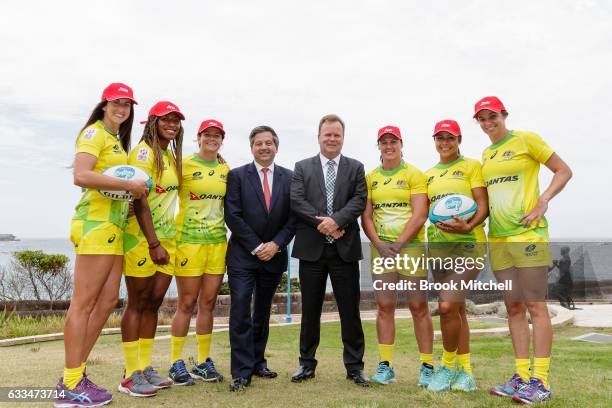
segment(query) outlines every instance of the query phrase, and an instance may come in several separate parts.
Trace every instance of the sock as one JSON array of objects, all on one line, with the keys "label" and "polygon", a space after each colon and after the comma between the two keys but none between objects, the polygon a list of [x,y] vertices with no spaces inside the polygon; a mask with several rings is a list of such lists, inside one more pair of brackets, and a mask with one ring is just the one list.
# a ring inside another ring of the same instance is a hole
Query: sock
[{"label": "sock", "polygon": [[139,370],[139,343],[137,339],[136,341],[126,342],[122,342],[123,349],[125,362],[125,379],[131,376],[133,372]]},{"label": "sock", "polygon": [[446,350],[447,349],[443,349],[443,356],[442,354],[441,364],[448,368],[450,370],[454,370],[455,366],[455,362],[457,353],[456,350],[451,352]]},{"label": "sock", "polygon": [[212,333],[208,334],[199,335],[201,334],[196,334],[198,349],[198,364],[204,363],[209,356],[210,352],[211,341]]},{"label": "sock", "polygon": [[171,364],[173,364],[178,360],[182,359],[182,351],[186,340],[186,336],[181,337],[171,336]]},{"label": "sock", "polygon": [[151,366],[152,355],[152,351],[154,342],[154,338],[139,338],[139,366],[141,370],[144,370],[146,367]]},{"label": "sock", "polygon": [[548,378],[550,363],[550,357],[545,357],[541,358],[535,357],[534,360],[534,364],[533,377],[541,380],[546,388],[549,389]]},{"label": "sock", "polygon": [[379,342],[378,346],[380,355],[380,361],[386,361],[388,362],[390,367],[392,366],[392,360],[394,348],[394,344],[380,344]]},{"label": "sock", "polygon": [[465,354],[457,354],[457,357],[458,369],[462,369],[468,374],[473,377],[470,358],[471,356],[469,352]]},{"label": "sock", "polygon": [[72,390],[76,387],[83,377],[83,374],[81,370],[81,366],[74,368],[64,368],[63,382],[66,387],[70,390]]},{"label": "sock", "polygon": [[82,373],[85,373],[86,367],[86,362],[82,362],[80,368]]},{"label": "sock", "polygon": [[516,372],[525,382],[529,381],[530,375],[530,359],[528,358],[515,358],[515,362]]},{"label": "sock", "polygon": [[433,366],[433,354],[421,353],[420,354],[420,360],[421,364],[428,364]]}]

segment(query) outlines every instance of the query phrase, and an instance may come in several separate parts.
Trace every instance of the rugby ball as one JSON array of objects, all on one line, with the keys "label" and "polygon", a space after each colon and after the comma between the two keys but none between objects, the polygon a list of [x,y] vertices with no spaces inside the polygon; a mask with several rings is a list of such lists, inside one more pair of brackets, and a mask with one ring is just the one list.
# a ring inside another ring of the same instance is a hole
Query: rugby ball
[{"label": "rugby ball", "polygon": [[440,221],[446,221],[456,217],[468,221],[475,213],[477,209],[477,204],[471,197],[459,194],[453,194],[444,197],[433,203],[431,205],[429,213],[429,219],[432,224],[435,224]]},{"label": "rugby ball", "polygon": [[[129,165],[119,165],[108,168],[101,173],[103,174],[117,179],[136,180],[142,180],[146,181],[150,191],[152,187],[152,180],[146,172],[137,167]],[[102,195],[113,200],[128,201],[132,199],[132,195],[129,191],[123,190],[116,191],[108,190],[98,190]]]}]

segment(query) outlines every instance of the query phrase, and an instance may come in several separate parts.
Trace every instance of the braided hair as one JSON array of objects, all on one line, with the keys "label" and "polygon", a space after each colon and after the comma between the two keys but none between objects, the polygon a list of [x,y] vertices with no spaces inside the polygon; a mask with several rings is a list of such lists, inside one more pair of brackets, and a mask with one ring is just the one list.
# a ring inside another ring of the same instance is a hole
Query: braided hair
[{"label": "braided hair", "polygon": [[[148,146],[152,148],[154,156],[155,179],[161,180],[163,173],[164,166],[163,163],[162,150],[159,141],[160,136],[158,134],[158,121],[159,117],[152,115],[148,119],[145,125],[142,136],[140,141],[145,141]],[[182,177],[182,146],[184,130],[181,123],[176,139],[170,141],[168,147],[169,147],[174,159],[179,182]]]}]

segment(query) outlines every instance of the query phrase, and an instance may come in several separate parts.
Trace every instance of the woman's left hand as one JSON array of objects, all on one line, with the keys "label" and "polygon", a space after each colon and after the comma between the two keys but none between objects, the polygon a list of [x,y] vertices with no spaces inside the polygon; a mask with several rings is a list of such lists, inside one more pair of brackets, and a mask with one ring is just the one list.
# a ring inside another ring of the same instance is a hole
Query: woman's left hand
[{"label": "woman's left hand", "polygon": [[535,220],[535,226],[538,227],[540,226],[540,221],[544,216],[548,208],[548,200],[544,199],[545,198],[540,197],[535,207],[527,214],[520,219],[520,222],[526,227],[530,227]]},{"label": "woman's left hand", "polygon": [[446,221],[440,221],[436,223],[436,227],[446,232],[453,233],[468,233],[472,231],[472,227],[464,220],[460,218],[453,217],[453,219]]}]

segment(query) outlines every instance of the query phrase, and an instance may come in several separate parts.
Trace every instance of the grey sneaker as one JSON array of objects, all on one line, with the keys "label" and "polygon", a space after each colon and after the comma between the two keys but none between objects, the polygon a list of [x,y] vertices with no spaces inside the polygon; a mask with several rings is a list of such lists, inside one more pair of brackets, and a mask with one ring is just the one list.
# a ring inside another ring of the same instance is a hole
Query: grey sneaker
[{"label": "grey sneaker", "polygon": [[121,392],[127,394],[131,396],[142,397],[146,397],[155,396],[157,393],[157,389],[146,380],[141,370],[136,371],[129,377],[120,382],[118,389]]},{"label": "grey sneaker", "polygon": [[161,376],[152,366],[148,366],[143,370],[143,374],[147,382],[153,386],[154,388],[159,389],[169,388],[173,383],[172,381],[168,379]]}]

